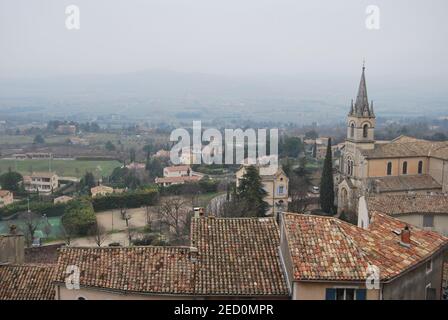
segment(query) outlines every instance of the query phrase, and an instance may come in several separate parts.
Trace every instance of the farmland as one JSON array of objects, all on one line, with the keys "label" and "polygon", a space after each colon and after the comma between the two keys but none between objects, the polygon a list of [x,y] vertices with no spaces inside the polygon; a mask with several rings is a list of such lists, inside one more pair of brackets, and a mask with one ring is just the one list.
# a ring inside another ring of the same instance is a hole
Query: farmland
[{"label": "farmland", "polygon": [[[82,177],[87,172],[91,172],[98,178],[102,176],[108,176],[112,173],[113,169],[120,166],[120,162],[113,160],[106,161],[104,160],[57,160],[53,159],[51,162],[51,170],[56,172],[59,176]],[[20,172],[23,175],[28,175],[34,171],[49,171],[50,166],[50,162],[48,159],[44,160],[18,160],[0,159],[0,174],[8,171],[9,167],[12,170]]]}]

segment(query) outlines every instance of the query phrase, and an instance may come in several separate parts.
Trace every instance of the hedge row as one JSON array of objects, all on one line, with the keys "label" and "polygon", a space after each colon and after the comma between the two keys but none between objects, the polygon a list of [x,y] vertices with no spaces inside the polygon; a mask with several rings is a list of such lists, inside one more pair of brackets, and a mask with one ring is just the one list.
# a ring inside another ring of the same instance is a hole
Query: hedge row
[{"label": "hedge row", "polygon": [[159,190],[162,195],[186,195],[202,193],[202,194],[206,193],[210,193],[217,192],[219,183],[219,181],[205,179],[194,183],[176,184],[164,187],[162,185]]},{"label": "hedge row", "polygon": [[159,197],[159,193],[156,191],[150,190],[152,191],[139,191],[117,194],[112,194],[100,197],[92,198],[92,202],[95,212],[108,210],[122,208],[136,208],[144,206],[151,206],[157,204]]},{"label": "hedge row", "polygon": [[[48,217],[63,216],[66,204],[54,204],[51,202],[30,202],[30,211],[40,214],[44,214]],[[26,212],[28,209],[28,205],[27,201],[20,201],[22,202],[17,202],[7,206],[0,208],[0,218],[4,218],[12,216],[17,213]]]}]

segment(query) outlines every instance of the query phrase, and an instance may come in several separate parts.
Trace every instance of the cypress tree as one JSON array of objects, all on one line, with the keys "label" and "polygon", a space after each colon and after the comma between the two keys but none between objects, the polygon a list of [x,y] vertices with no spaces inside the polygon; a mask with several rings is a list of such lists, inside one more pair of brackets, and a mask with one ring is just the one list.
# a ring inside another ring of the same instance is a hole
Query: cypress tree
[{"label": "cypress tree", "polygon": [[322,174],[320,186],[320,200],[321,208],[325,213],[332,214],[334,213],[334,185],[333,178],[332,161],[331,142],[331,138],[329,138],[327,148]]},{"label": "cypress tree", "polygon": [[255,166],[250,166],[246,168],[246,171],[241,180],[237,191],[238,197],[244,203],[240,203],[243,205],[244,209],[243,216],[254,216],[263,217],[268,209],[270,205],[263,200],[267,193],[263,188],[262,182],[258,170]]}]

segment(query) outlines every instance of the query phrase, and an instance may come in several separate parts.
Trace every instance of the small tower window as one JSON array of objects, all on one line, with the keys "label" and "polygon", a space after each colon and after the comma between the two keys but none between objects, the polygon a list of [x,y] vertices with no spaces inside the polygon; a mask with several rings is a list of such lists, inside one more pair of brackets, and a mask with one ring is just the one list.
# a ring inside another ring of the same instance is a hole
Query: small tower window
[{"label": "small tower window", "polygon": [[352,123],[350,129],[350,137],[352,137],[353,139],[354,135],[355,127],[354,123]]},{"label": "small tower window", "polygon": [[369,127],[368,124],[365,124],[363,127],[363,138],[367,138],[368,136],[368,131]]},{"label": "small tower window", "polygon": [[423,172],[423,161],[419,161],[418,166],[418,174],[422,174]]},{"label": "small tower window", "polygon": [[408,165],[407,161],[404,161],[403,164],[402,172],[403,174],[407,174],[407,163]]},{"label": "small tower window", "polygon": [[387,174],[388,176],[392,175],[392,163],[390,162],[388,162],[387,167]]}]

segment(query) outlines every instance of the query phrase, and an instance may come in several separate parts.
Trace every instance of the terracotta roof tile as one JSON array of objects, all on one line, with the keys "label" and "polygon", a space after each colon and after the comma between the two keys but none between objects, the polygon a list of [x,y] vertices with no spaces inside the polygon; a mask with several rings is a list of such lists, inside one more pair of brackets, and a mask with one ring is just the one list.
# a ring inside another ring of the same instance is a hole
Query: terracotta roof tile
[{"label": "terracotta roof tile", "polygon": [[55,278],[56,282],[63,282],[67,275],[66,268],[70,265],[76,265],[80,271],[80,286],[93,287],[131,292],[161,294],[192,294],[194,288],[193,284],[194,266],[191,261],[189,248],[181,247],[149,247],[89,248],[83,248],[65,247],[60,250]]},{"label": "terracotta roof tile", "polygon": [[367,179],[369,185],[378,193],[385,192],[408,191],[425,190],[438,190],[442,191],[442,186],[433,178],[429,175],[403,175],[399,176],[393,176],[370,178]]},{"label": "terracotta roof tile", "polygon": [[437,233],[411,227],[411,246],[408,248],[400,244],[400,236],[392,231],[404,229],[405,223],[380,213],[374,212],[368,231],[357,227],[336,218],[286,213],[283,220],[285,224],[286,235],[294,267],[294,280],[339,280],[364,281],[366,277],[367,266],[371,264],[380,268],[380,278],[384,281],[397,276],[419,263],[430,257],[440,249],[448,244],[448,238],[442,236]]},{"label": "terracotta roof tile", "polygon": [[196,279],[196,294],[209,295],[236,295],[243,296],[266,295],[273,295],[288,296],[288,291],[279,258],[279,231],[274,218],[225,218],[203,217],[192,220],[192,246],[198,247],[198,269]]},{"label": "terracotta roof tile", "polygon": [[426,157],[431,156],[448,159],[448,141],[439,142],[422,140],[404,136],[396,139],[388,143],[380,144],[376,144],[373,150],[362,150],[362,154],[368,159],[377,158],[412,157]]},{"label": "terracotta roof tile", "polygon": [[55,298],[55,288],[52,282],[52,280],[55,268],[53,265],[28,265],[0,265],[0,300],[51,300]]},{"label": "terracotta roof tile", "polygon": [[378,195],[367,197],[367,203],[369,211],[377,211],[391,215],[397,215],[414,213],[429,214],[437,213],[440,214],[448,214],[448,195],[435,195]]}]

